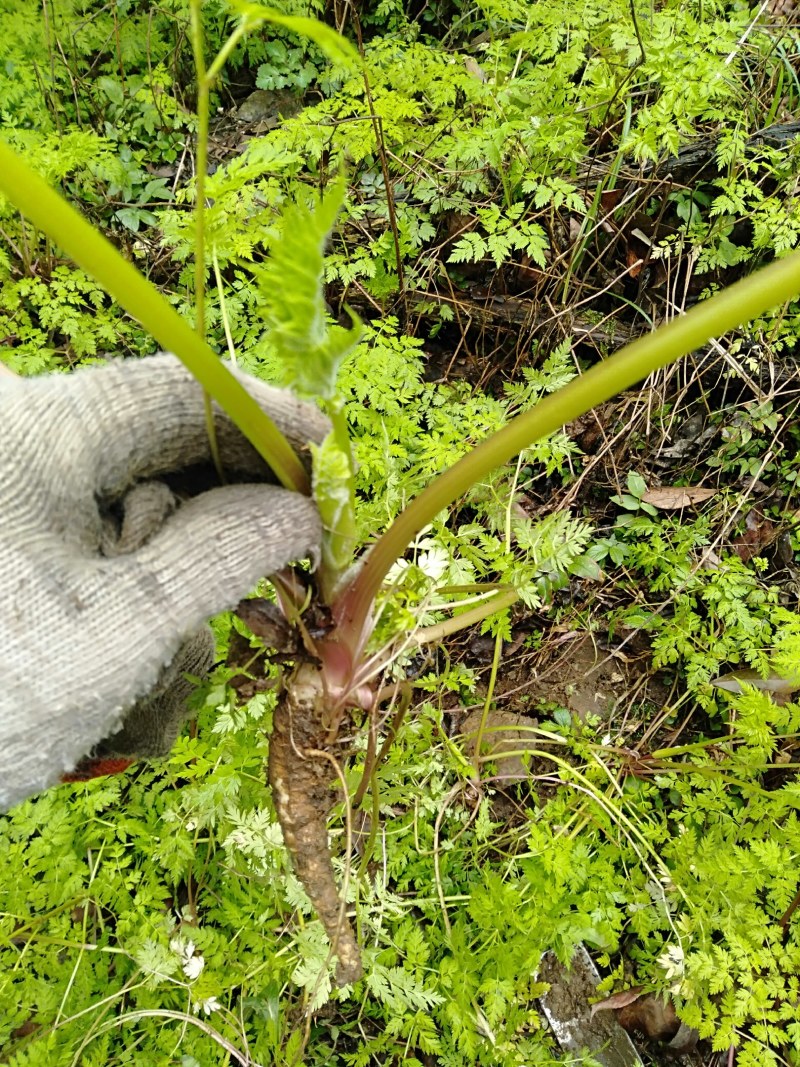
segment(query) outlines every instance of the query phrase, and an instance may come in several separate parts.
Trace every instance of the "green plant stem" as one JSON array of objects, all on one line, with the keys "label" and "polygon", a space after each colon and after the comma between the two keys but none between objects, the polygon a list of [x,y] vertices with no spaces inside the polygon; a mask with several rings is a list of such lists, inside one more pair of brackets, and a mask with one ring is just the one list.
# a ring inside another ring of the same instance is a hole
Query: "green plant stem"
[{"label": "green plant stem", "polygon": [[222,277],[220,272],[217,253],[215,247],[212,251],[212,260],[220,307],[220,312],[227,345],[230,358],[234,366],[236,365],[236,353],[230,326]]},{"label": "green plant stem", "polygon": [[480,605],[470,610],[443,622],[419,629],[411,636],[411,640],[414,645],[421,645],[426,643],[437,642],[449,635],[471,626],[508,607],[520,597],[515,589],[505,589]]},{"label": "green plant stem", "polygon": [[195,196],[195,305],[196,329],[201,337],[205,339],[205,233],[204,220],[209,120],[209,87],[206,75],[203,47],[203,37],[201,17],[201,0],[190,0],[190,15],[191,37],[196,74],[197,92],[197,115],[198,123],[196,153]]},{"label": "green plant stem", "polygon": [[[503,643],[500,629],[495,636],[492,664],[480,721],[475,740],[476,768],[476,782],[480,783],[480,776],[477,757],[480,755],[484,734],[493,700],[498,675]],[[519,455],[514,476],[508,495],[505,517],[505,549],[507,553],[511,553],[513,546],[512,538],[513,534],[512,511],[522,464],[522,455]]]},{"label": "green plant stem", "polygon": [[800,253],[795,252],[729,287],[645,337],[638,339],[540,402],[487,439],[438,478],[410,503],[370,550],[359,573],[341,596],[335,610],[343,638],[353,648],[362,640],[372,604],[390,567],[425,526],[491,471],[504,464],[535,441],[550,434],[602,402],[631,387],[646,376],[772,308],[794,298],[800,291]]},{"label": "green plant stem", "polygon": [[[346,502],[339,512],[335,524],[323,530],[322,561],[317,573],[324,602],[329,605],[335,597],[335,590],[343,575],[352,565],[357,542],[355,464],[353,456],[349,430],[343,401],[337,396],[325,404],[325,410],[331,422],[332,434],[338,448],[346,459],[348,473],[345,485]],[[315,495],[324,520],[325,513],[324,493],[315,484]]]},{"label": "green plant stem", "polygon": [[232,33],[221,49],[209,68],[206,75],[209,85],[213,84],[214,80],[221,71],[225,63],[235,48],[239,41],[248,31],[249,25],[246,20],[240,23]]},{"label": "green plant stem", "polygon": [[84,270],[98,281],[125,310],[142,324],[166,351],[172,351],[226,412],[262,456],[285,487],[308,494],[310,490],[308,477],[296,454],[280,431],[206,343],[145,278],[89,223],[19,157],[7,144],[0,140],[0,190],[35,226],[48,235]]},{"label": "green plant stem", "polygon": [[[190,16],[191,38],[196,72],[198,125],[195,170],[195,328],[201,340],[206,340],[205,305],[205,194],[209,124],[209,82],[206,75],[201,14],[201,0],[190,0]],[[220,481],[224,483],[225,477],[218,445],[211,398],[209,392],[204,389],[204,412],[210,452]]]}]

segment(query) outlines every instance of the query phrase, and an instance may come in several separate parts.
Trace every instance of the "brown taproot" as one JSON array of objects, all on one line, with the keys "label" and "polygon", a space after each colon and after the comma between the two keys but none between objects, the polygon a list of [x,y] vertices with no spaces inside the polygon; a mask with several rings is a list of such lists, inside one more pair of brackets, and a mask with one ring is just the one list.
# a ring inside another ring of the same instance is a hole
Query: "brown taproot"
[{"label": "brown taproot", "polygon": [[316,664],[305,662],[297,666],[275,711],[269,758],[269,779],[279,820],[296,875],[302,883],[322,923],[337,959],[336,982],[340,985],[352,984],[363,975],[360,951],[337,890],[328,843],[327,816],[333,802],[334,759],[327,750],[326,695],[321,673]]}]

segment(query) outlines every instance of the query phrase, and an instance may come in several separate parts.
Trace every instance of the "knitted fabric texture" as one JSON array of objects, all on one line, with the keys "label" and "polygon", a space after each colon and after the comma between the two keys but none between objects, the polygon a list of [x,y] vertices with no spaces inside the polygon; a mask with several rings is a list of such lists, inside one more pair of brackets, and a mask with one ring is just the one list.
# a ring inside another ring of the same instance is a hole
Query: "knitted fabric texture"
[{"label": "knitted fabric texture", "polygon": [[[164,680],[181,649],[196,638],[208,617],[234,605],[263,576],[319,551],[321,528],[314,504],[303,496],[263,482],[271,472],[223,413],[216,412],[217,435],[224,466],[241,482],[210,490],[176,507],[157,486],[159,477],[210,461],[201,389],[173,356],[161,355],[32,379],[0,378],[0,606],[0,809],[5,809],[70,773],[92,748],[125,728],[125,714],[141,699],[164,693]],[[321,413],[286,393],[240,375],[250,392],[296,447],[324,438],[329,426]],[[125,529],[131,491],[141,494],[137,522],[151,522],[146,534]],[[126,511],[118,534],[109,531],[109,517],[119,505]]]},{"label": "knitted fabric texture", "polygon": [[[204,626],[184,643],[170,664],[162,673],[153,690],[126,712],[121,729],[113,735],[100,741],[77,767],[81,777],[93,777],[91,769],[109,767],[109,757],[124,757],[123,762],[163,756],[169,753],[187,716],[186,703],[195,686],[184,676],[205,677],[214,660],[215,642],[210,627]],[[118,556],[137,551],[156,534],[179,505],[178,499],[166,484],[155,480],[138,484],[125,495],[121,508],[121,520],[118,526],[109,516],[104,523],[106,529],[101,548],[105,556]]]}]

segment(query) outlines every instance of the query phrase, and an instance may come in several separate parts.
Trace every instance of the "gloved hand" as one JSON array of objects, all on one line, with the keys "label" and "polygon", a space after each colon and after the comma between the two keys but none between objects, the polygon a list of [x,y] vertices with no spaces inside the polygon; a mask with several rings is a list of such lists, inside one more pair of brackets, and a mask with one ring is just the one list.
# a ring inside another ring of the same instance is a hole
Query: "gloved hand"
[{"label": "gloved hand", "polygon": [[[270,471],[225,415],[216,411],[217,435],[226,475],[239,483],[209,490],[181,504],[158,478],[209,461],[202,391],[174,357],[163,355],[33,379],[0,379],[0,811],[73,772],[90,752],[117,756],[156,755],[168,749],[181,726],[184,670],[197,675],[208,668],[214,649],[204,620],[236,603],[263,576],[318,551],[322,528],[314,504],[302,495],[262,483]],[[324,438],[329,426],[317,409],[241,374],[249,391],[297,448]]]}]

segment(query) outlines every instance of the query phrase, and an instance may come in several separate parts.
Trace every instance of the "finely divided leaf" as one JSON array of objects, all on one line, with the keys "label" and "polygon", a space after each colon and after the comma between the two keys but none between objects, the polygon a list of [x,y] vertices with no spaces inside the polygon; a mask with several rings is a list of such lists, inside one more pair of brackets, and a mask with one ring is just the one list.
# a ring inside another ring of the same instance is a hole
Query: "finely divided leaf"
[{"label": "finely divided leaf", "polygon": [[356,318],[351,329],[327,325],[323,292],[324,246],[343,198],[343,182],[338,182],[322,199],[314,211],[299,202],[289,206],[284,213],[283,233],[274,246],[262,277],[272,299],[266,318],[271,328],[271,338],[283,367],[285,384],[300,393],[330,400],[335,395],[337,373],[343,359],[360,338],[360,324]]}]

